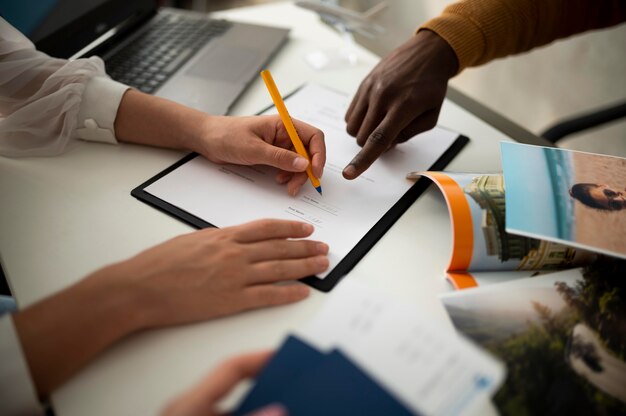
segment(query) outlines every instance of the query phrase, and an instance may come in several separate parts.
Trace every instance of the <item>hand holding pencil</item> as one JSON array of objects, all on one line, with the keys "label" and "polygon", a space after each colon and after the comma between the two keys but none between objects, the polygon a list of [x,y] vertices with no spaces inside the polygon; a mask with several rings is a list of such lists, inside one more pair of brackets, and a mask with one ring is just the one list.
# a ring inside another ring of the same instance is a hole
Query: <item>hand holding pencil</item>
[{"label": "hand holding pencil", "polygon": [[319,179],[322,175],[322,169],[325,161],[314,160],[316,155],[325,154],[325,151],[314,153],[311,158],[303,143],[289,114],[271,74],[268,70],[261,71],[261,76],[267,88],[276,107],[285,129],[297,153],[310,162],[306,169],[306,175],[315,189],[322,195],[322,187]]}]

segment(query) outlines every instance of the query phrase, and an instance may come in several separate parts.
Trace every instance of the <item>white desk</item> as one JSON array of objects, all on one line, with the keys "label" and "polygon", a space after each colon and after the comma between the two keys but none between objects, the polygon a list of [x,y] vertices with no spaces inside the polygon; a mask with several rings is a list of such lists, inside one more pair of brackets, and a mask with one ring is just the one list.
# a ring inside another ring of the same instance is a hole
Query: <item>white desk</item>
[{"label": "white desk", "polygon": [[[8,279],[20,306],[25,306],[74,282],[103,265],[123,259],[174,236],[191,231],[189,227],[134,199],[129,194],[131,189],[179,159],[184,153],[130,145],[115,146],[82,143],[59,158],[0,159],[0,254]],[[252,312],[204,323],[140,334],[129,338],[108,351],[52,396],[57,415],[144,415],[157,413],[166,401],[195,382],[223,359],[239,353],[277,346],[290,331],[307,324],[326,299],[326,295],[314,291],[308,299],[295,305]],[[442,275],[450,253],[450,230],[447,210],[439,192],[431,188],[406,213],[346,278],[362,280],[398,298],[415,302],[431,320],[441,323],[442,330],[451,330],[451,325],[436,295],[449,289]],[[320,22],[315,16],[288,3],[279,3],[224,12],[220,15],[229,19],[292,27],[290,40],[269,65],[282,91],[289,91],[306,82],[318,82],[352,94],[378,58],[362,49],[358,50],[360,63],[354,68],[329,71],[314,71],[303,61],[304,52],[321,47],[337,47],[338,35]],[[504,134],[448,100],[441,113],[440,124],[464,133],[472,140],[449,166],[449,171],[499,171],[498,141],[504,138]],[[271,103],[259,77],[232,111],[236,115],[251,115]]]}]

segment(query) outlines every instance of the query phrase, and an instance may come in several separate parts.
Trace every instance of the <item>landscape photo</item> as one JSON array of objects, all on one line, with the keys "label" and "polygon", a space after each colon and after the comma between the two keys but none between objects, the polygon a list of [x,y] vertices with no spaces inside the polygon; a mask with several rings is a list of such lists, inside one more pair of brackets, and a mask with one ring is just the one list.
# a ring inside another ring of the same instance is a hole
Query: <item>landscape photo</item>
[{"label": "landscape photo", "polygon": [[623,302],[626,297],[623,263],[617,271],[613,266],[595,266],[586,270],[576,269],[444,294],[441,299],[457,330],[488,350],[505,362],[507,369],[507,379],[495,397],[494,402],[502,414],[523,415],[587,414],[591,415],[626,414],[626,309]]}]

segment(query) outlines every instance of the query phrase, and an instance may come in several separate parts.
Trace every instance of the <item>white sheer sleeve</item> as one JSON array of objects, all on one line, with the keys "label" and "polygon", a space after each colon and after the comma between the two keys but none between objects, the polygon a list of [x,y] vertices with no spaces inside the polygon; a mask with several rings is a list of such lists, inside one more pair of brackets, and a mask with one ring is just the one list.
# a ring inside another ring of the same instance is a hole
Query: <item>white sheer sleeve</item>
[{"label": "white sheer sleeve", "polygon": [[102,60],[96,57],[71,61],[53,58],[36,50],[32,43],[4,19],[0,18],[0,155],[13,157],[54,155],[62,152],[77,138],[115,143],[113,125],[118,106],[124,93],[128,87],[111,80],[106,76]]}]

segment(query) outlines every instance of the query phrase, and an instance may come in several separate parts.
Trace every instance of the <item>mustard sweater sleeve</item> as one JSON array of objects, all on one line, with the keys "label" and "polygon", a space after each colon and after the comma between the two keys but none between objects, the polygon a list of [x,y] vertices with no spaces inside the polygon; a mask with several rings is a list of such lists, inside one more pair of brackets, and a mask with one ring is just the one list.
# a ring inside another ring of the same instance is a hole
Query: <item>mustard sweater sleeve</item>
[{"label": "mustard sweater sleeve", "polygon": [[454,50],[459,61],[459,72],[467,67],[480,65],[500,57],[520,53],[565,37],[588,30],[606,27],[626,21],[626,0],[465,0],[448,6],[441,15],[425,23],[419,28],[431,30],[447,41]]}]

